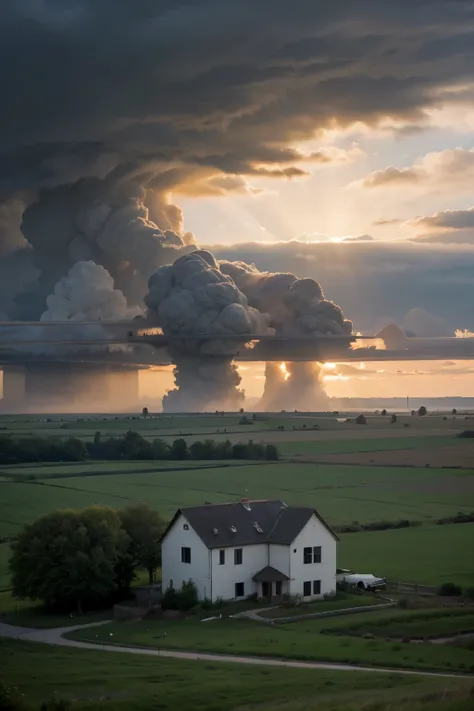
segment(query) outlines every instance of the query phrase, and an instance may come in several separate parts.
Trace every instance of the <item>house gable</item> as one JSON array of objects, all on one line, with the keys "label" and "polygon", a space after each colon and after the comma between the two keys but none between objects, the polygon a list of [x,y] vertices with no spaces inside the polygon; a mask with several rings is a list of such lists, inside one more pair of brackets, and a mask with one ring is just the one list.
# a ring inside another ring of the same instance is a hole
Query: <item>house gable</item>
[{"label": "house gable", "polygon": [[181,508],[177,511],[162,537],[162,542],[169,533],[180,515],[184,516],[208,549],[258,545],[263,543],[289,546],[310,519],[314,515],[337,541],[337,537],[313,507],[288,507],[282,500],[254,501],[243,500],[242,502]]}]

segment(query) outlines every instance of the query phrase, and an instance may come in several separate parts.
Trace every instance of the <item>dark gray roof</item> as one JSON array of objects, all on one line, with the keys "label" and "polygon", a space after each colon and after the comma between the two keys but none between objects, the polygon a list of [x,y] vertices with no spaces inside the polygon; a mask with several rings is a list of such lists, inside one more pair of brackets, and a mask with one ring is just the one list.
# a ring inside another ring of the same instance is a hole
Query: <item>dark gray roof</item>
[{"label": "dark gray roof", "polygon": [[252,577],[253,581],[258,582],[281,582],[288,581],[290,578],[285,574],[271,566],[267,566],[261,570]]},{"label": "dark gray roof", "polygon": [[290,545],[314,513],[324,526],[336,537],[314,508],[308,507],[288,507],[282,500],[264,500],[188,507],[178,510],[165,533],[164,537],[180,514],[184,516],[208,548],[221,548],[250,545],[260,543],[268,543]]}]

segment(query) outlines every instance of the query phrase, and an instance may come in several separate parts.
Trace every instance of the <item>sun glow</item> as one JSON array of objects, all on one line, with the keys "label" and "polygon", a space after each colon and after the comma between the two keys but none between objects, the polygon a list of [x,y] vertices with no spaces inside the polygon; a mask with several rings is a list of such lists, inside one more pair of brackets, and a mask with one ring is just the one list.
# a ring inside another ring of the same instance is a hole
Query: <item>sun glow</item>
[{"label": "sun glow", "polygon": [[327,362],[323,364],[322,367],[327,370],[335,370],[337,366],[336,365],[335,363]]},{"label": "sun glow", "polygon": [[289,379],[290,378],[290,374],[288,370],[285,362],[282,362],[279,366],[279,368],[283,376],[285,381]]}]

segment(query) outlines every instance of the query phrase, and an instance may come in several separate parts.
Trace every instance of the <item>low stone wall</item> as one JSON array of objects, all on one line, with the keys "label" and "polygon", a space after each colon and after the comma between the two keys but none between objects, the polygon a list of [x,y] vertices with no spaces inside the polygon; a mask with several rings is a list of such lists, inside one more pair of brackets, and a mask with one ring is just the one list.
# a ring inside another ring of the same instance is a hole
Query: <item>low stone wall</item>
[{"label": "low stone wall", "polygon": [[138,620],[143,618],[150,610],[149,606],[127,605],[121,605],[115,604],[113,610],[113,616],[115,620],[122,621]]},{"label": "low stone wall", "polygon": [[302,620],[325,618],[368,612],[394,607],[396,603],[393,601],[388,599],[388,601],[384,603],[375,605],[369,605],[351,608],[345,608],[338,610],[333,610],[313,613],[309,613],[306,615],[298,615],[268,619],[268,621],[274,624],[285,624]]}]

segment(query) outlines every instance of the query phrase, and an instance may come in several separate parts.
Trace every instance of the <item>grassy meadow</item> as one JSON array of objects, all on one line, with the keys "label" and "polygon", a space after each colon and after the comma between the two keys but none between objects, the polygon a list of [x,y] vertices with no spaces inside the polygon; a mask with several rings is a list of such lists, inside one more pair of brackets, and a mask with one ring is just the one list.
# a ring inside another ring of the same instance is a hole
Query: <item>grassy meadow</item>
[{"label": "grassy meadow", "polygon": [[[148,711],[153,708],[163,711],[274,711],[278,708],[284,711],[357,711],[368,708],[368,704],[377,704],[377,711],[409,711],[419,711],[470,711],[474,708],[472,692],[474,680],[450,678],[439,679],[408,675],[302,669],[285,669],[260,666],[188,661],[95,651],[50,647],[18,641],[0,640],[2,655],[2,676],[15,686],[32,702],[53,698],[77,700],[82,711]],[[24,674],[27,668],[33,673]]]},{"label": "grassy meadow", "polygon": [[[425,645],[409,644],[399,645],[396,640],[381,638],[367,640],[362,636],[355,636],[351,630],[352,623],[357,631],[360,625],[370,626],[384,621],[394,623],[411,617],[405,610],[388,609],[379,611],[328,618],[301,620],[278,626],[258,624],[250,620],[223,618],[204,624],[195,619],[173,620],[148,619],[130,624],[112,622],[103,626],[76,631],[68,635],[76,639],[98,643],[109,643],[145,647],[240,655],[270,657],[396,668],[422,669],[434,671],[453,671],[474,673],[474,654],[472,650],[460,647],[434,644]],[[469,607],[456,618],[457,625],[464,613],[464,629],[473,629],[473,608]],[[434,615],[443,615],[438,611],[433,611]],[[448,623],[443,629],[450,628]]]}]

